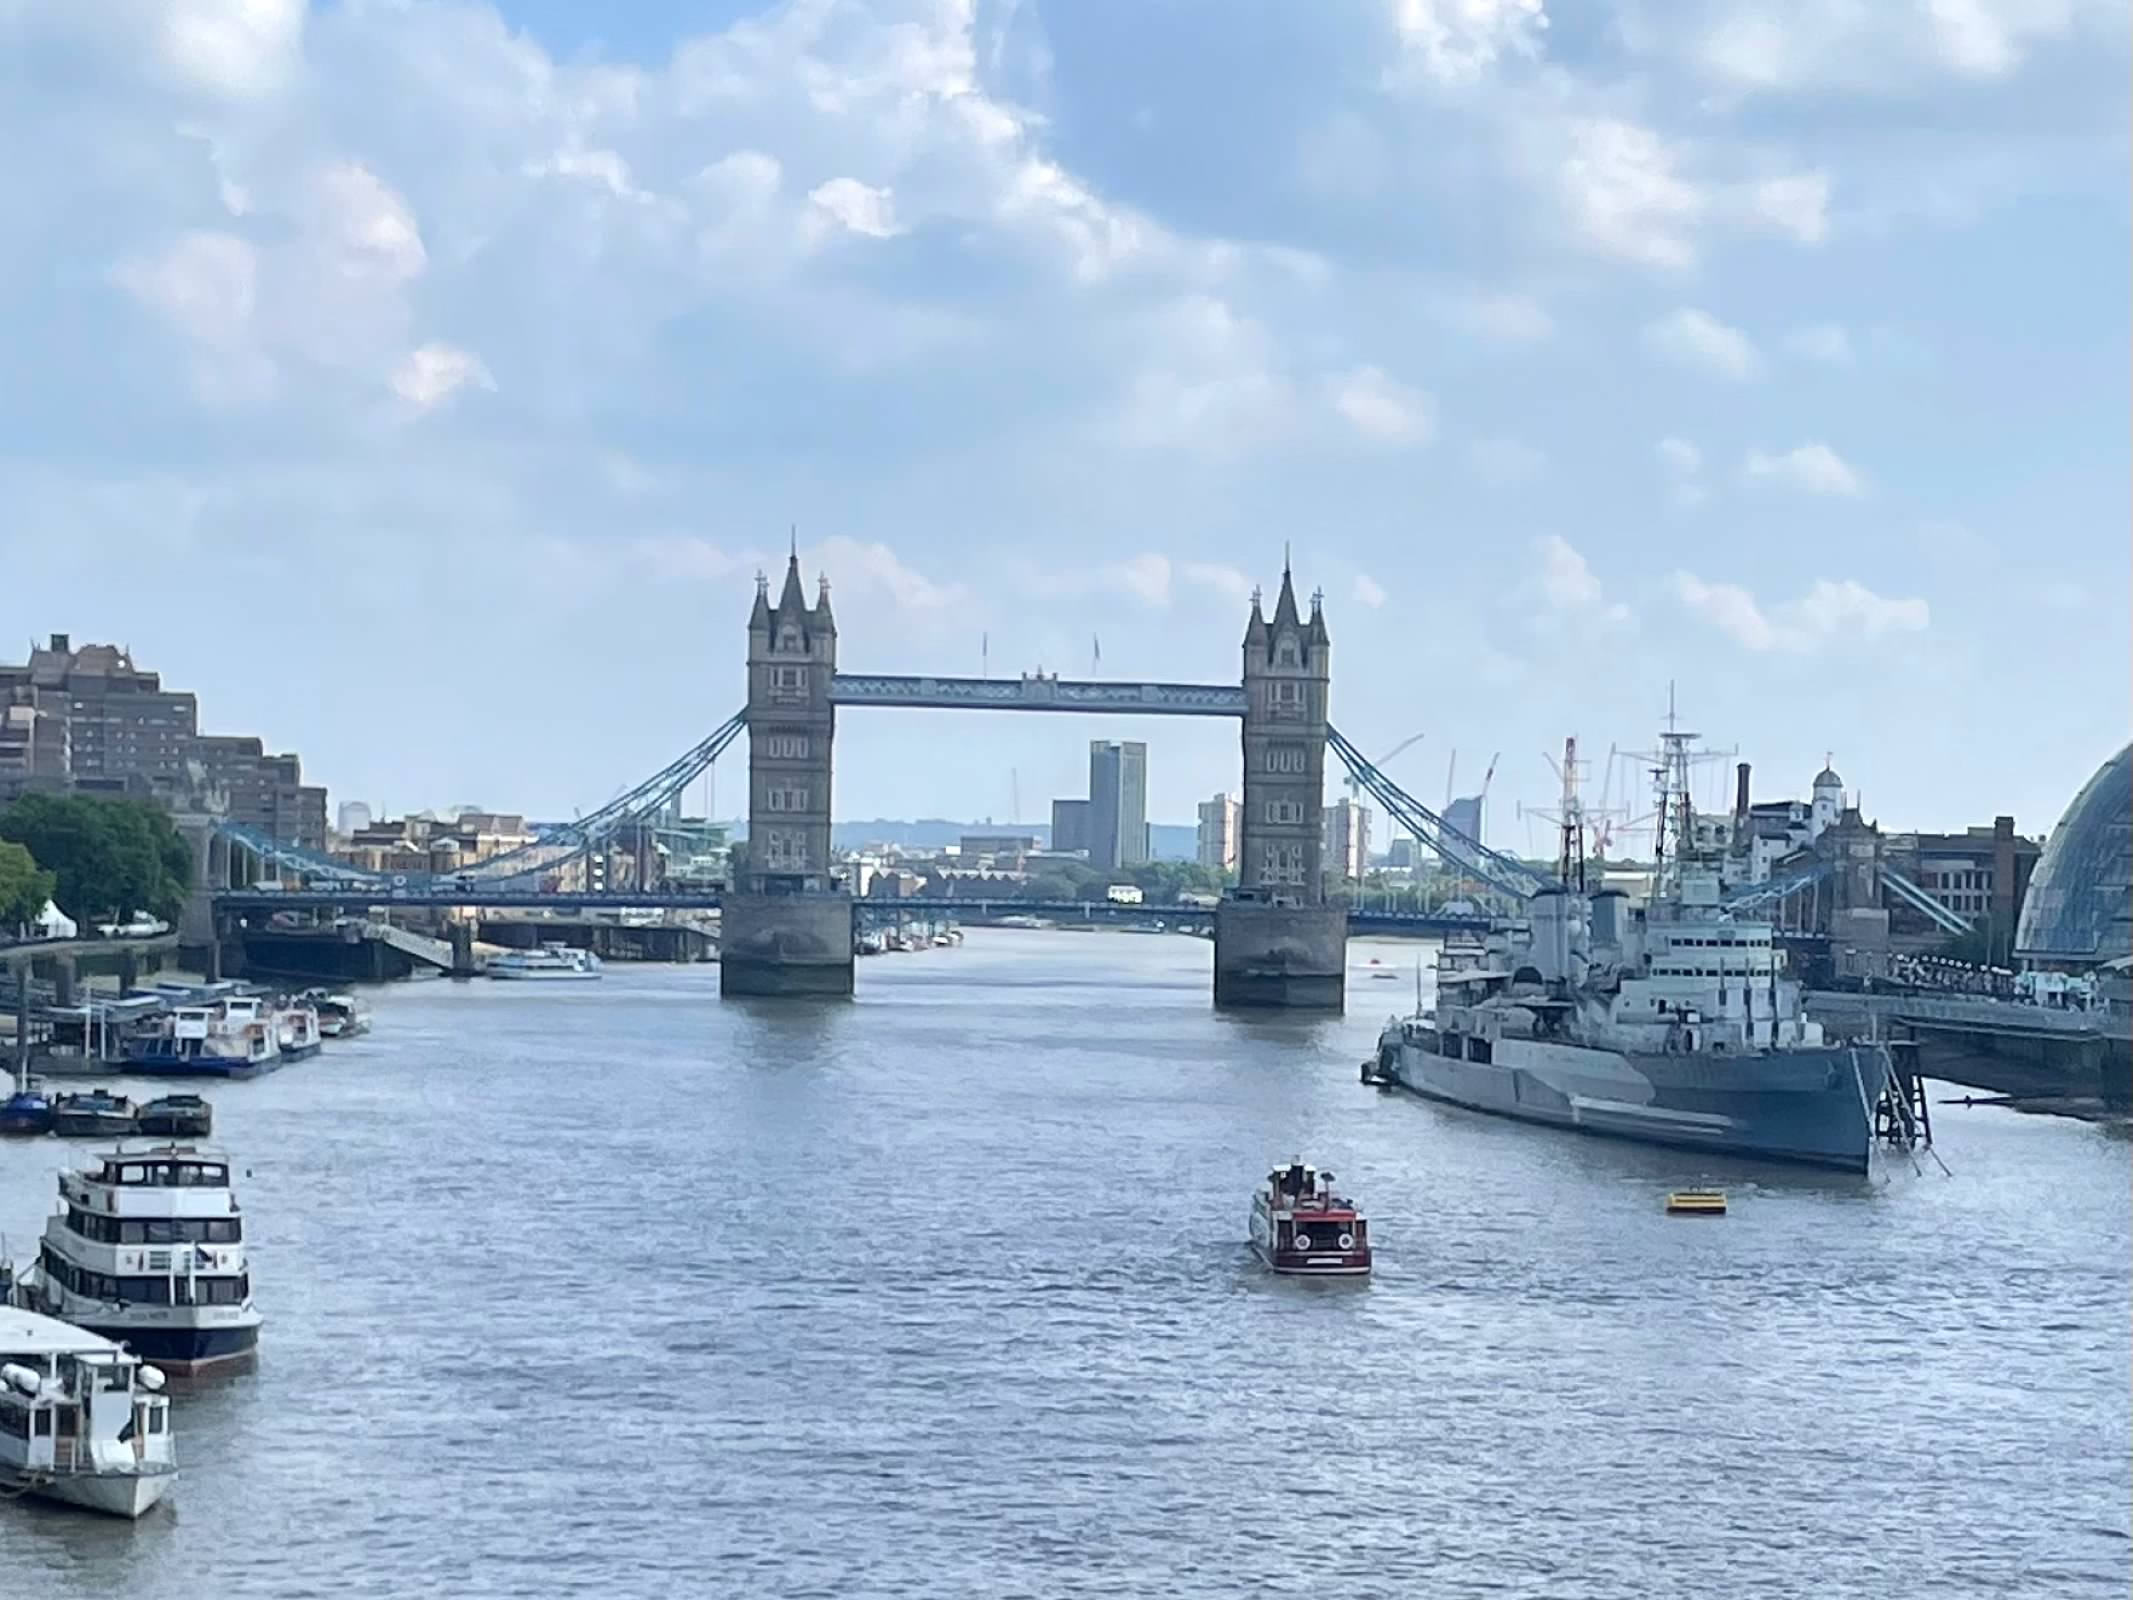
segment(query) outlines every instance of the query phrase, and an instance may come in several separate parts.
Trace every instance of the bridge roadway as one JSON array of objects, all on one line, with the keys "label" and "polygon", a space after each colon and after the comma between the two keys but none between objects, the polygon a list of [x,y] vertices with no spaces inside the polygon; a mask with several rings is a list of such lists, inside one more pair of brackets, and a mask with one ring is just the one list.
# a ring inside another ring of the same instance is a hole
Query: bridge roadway
[{"label": "bridge roadway", "polygon": [[[573,913],[588,910],[716,910],[721,902],[716,891],[633,891],[623,894],[583,894],[479,888],[405,888],[382,892],[370,885],[339,889],[321,887],[279,891],[231,890],[212,896],[216,912],[229,914],[300,910],[360,910],[379,908],[545,909]],[[1055,901],[931,896],[898,900],[852,899],[855,916],[952,914],[985,921],[1014,916],[1087,921],[1122,918],[1191,921],[1212,919],[1212,908],[1146,903],[1132,906],[1103,900]],[[1488,919],[1480,916],[1355,911],[1348,916],[1352,933],[1442,937],[1456,932],[1486,932]]]},{"label": "bridge roadway", "polygon": [[1034,710],[1131,714],[1243,717],[1246,707],[1246,693],[1241,684],[1209,685],[1160,682],[1143,683],[1063,679],[1039,675],[1016,678],[981,678],[837,673],[831,679],[830,702],[839,707],[910,707]]}]

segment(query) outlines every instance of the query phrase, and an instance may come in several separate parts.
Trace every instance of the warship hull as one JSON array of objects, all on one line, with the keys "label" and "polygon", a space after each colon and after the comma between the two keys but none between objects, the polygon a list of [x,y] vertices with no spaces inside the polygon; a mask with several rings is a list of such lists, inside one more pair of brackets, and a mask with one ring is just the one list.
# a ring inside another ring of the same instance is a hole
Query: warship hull
[{"label": "warship hull", "polygon": [[1535,1040],[1492,1040],[1488,1061],[1443,1053],[1443,1047],[1469,1050],[1478,1042],[1420,1027],[1380,1042],[1379,1076],[1418,1095],[1484,1112],[1600,1136],[1860,1173],[1868,1169],[1876,1113],[1891,1071],[1886,1047],[1874,1044],[1829,1045],[1742,1054],[1646,1054]]}]

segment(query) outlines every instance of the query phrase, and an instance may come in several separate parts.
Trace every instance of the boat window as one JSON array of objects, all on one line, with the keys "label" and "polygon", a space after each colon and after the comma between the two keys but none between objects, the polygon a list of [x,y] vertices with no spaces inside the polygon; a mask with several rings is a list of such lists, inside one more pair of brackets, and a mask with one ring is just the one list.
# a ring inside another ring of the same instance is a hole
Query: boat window
[{"label": "boat window", "polygon": [[1474,1062],[1487,1063],[1492,1062],[1492,1046],[1488,1039],[1470,1036],[1467,1040],[1467,1059]]},{"label": "boat window", "polygon": [[200,1278],[195,1280],[196,1296],[199,1303],[211,1305],[240,1305],[249,1295],[248,1274],[231,1278]]},{"label": "boat window", "polygon": [[153,1434],[160,1434],[165,1431],[167,1420],[167,1410],[162,1407],[153,1407],[148,1412],[148,1433]]},{"label": "boat window", "polygon": [[29,1413],[14,1404],[0,1404],[0,1433],[6,1433],[18,1438],[28,1438],[30,1430]]},{"label": "boat window", "polygon": [[33,1430],[36,1437],[51,1437],[53,1430],[53,1412],[49,1409],[40,1409],[33,1414]]},{"label": "boat window", "polygon": [[119,1182],[126,1184],[141,1184],[147,1180],[147,1173],[145,1167],[138,1165],[127,1165],[120,1170]]}]

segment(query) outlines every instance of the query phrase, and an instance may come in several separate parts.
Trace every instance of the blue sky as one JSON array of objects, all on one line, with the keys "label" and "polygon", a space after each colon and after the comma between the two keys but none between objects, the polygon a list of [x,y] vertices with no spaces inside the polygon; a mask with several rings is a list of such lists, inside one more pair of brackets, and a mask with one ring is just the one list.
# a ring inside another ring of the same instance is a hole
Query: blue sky
[{"label": "blue sky", "polygon": [[[0,629],[113,640],[200,695],[208,723],[296,748],[333,794],[397,808],[469,800],[551,814],[600,803],[737,707],[750,582],[797,522],[805,566],[832,579],[847,667],[933,671],[1047,669],[1121,676],[1233,680],[1249,589],[1277,582],[1285,543],[1333,630],[1336,722],[1373,750],[1427,730],[1393,772],[1427,800],[1501,750],[1491,836],[1523,846],[1515,805],[1552,797],[1546,750],[1647,745],[1674,682],[1688,721],[1757,764],[1759,798],[1802,792],[1825,751],[1885,824],[1951,827],[2007,811],[2038,832],[2128,731],[2127,35],[2118,0],[1356,0],[1319,8],[1125,0],[649,5],[0,0],[0,118],[14,152],[0,277],[12,380],[0,393]],[[1149,737],[1153,815],[1174,821],[1238,774],[1228,726],[870,713],[840,724],[839,814],[998,816],[1079,789],[1089,737]]]}]

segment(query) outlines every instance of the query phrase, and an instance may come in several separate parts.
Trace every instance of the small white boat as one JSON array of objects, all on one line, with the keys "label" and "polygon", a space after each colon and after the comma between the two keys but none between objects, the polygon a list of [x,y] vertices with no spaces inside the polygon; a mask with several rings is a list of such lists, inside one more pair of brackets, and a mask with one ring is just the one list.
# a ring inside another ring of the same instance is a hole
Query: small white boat
[{"label": "small white boat", "polygon": [[509,952],[491,957],[485,970],[490,978],[520,980],[579,980],[594,979],[601,976],[599,958],[590,952],[550,942],[531,952]]},{"label": "small white boat", "polygon": [[307,1059],[318,1054],[322,1047],[322,1023],[320,1014],[309,1001],[299,1000],[276,1007],[274,1014],[279,1057],[285,1063]]},{"label": "small white boat", "polygon": [[177,1467],[163,1374],[112,1340],[39,1313],[0,1305],[0,1491],[30,1494],[114,1515],[137,1519],[164,1497],[175,1479]]},{"label": "small white boat", "polygon": [[302,996],[317,1011],[319,1031],[322,1037],[332,1039],[353,1037],[369,1031],[369,1013],[359,999],[351,994],[314,989]]}]

